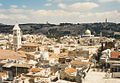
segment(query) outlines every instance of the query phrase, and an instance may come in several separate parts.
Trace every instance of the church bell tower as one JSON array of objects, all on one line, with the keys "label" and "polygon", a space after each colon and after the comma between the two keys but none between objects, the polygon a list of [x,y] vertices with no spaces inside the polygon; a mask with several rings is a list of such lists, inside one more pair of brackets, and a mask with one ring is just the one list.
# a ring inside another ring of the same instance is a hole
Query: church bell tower
[{"label": "church bell tower", "polygon": [[13,29],[13,49],[16,51],[21,48],[21,30],[18,24],[15,24],[14,28]]}]

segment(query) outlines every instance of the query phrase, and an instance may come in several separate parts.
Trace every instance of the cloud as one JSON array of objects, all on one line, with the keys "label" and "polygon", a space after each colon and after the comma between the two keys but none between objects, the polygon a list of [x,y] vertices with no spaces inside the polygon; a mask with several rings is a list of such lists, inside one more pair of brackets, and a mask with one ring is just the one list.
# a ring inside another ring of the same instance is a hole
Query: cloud
[{"label": "cloud", "polygon": [[120,2],[120,0],[116,0],[119,2]]},{"label": "cloud", "polygon": [[18,6],[16,5],[10,5],[11,8],[18,8]]},{"label": "cloud", "polygon": [[26,5],[22,5],[22,8],[26,8],[27,6]]},{"label": "cloud", "polygon": [[61,2],[63,0],[46,0],[49,2],[53,2],[51,1],[56,2]]},{"label": "cloud", "polygon": [[97,0],[100,2],[120,2],[120,0]]},{"label": "cloud", "polygon": [[97,0],[100,2],[112,2],[117,0]]},{"label": "cloud", "polygon": [[53,0],[48,0],[46,1],[51,2]]},{"label": "cloud", "polygon": [[58,2],[58,3],[62,1],[63,0],[54,0],[54,2]]},{"label": "cloud", "polygon": [[61,4],[63,3],[58,4],[58,8],[59,7],[63,9],[77,10],[82,11],[89,10],[94,8],[99,7],[99,5],[95,3],[91,2],[84,2],[82,3],[75,3],[71,5]]},{"label": "cloud", "polygon": [[4,5],[0,3],[0,6],[2,6]]},{"label": "cloud", "polygon": [[33,10],[29,10],[19,9],[15,9],[11,8],[13,9],[0,9],[0,13],[8,13],[8,12],[12,14],[23,14],[21,13],[27,14],[35,11]]},{"label": "cloud", "polygon": [[62,8],[63,9],[67,9],[67,5],[65,4],[60,3],[59,5],[58,3],[58,7]]},{"label": "cloud", "polygon": [[33,23],[31,22],[36,23],[46,23],[46,21],[49,21],[51,23],[55,23],[57,24],[61,22],[67,22],[78,23],[99,22],[103,22],[105,18],[108,18],[110,22],[111,21],[116,22],[120,22],[120,19],[117,17],[120,17],[120,12],[116,10],[114,11],[103,12],[89,13],[91,12],[87,13],[82,13],[77,11],[73,11],[57,10],[33,10],[17,9],[0,9],[0,21],[2,21],[4,23],[10,24],[14,24],[17,20],[20,23],[29,23],[27,22]]},{"label": "cloud", "polygon": [[46,7],[49,7],[53,5],[50,3],[45,4]]},{"label": "cloud", "polygon": [[3,14],[0,14],[0,19],[6,20],[10,20],[8,21],[13,20],[22,20],[20,19],[24,20],[22,19],[28,19],[27,16],[20,14],[11,14],[7,15]]}]

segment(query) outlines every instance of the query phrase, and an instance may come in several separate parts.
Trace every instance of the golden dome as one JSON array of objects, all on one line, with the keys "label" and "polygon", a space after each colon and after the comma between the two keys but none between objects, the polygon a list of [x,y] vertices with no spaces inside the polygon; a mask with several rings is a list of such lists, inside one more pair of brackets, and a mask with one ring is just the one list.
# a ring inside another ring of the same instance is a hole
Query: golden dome
[{"label": "golden dome", "polygon": [[85,32],[85,34],[87,34],[91,35],[91,31],[87,29]]}]

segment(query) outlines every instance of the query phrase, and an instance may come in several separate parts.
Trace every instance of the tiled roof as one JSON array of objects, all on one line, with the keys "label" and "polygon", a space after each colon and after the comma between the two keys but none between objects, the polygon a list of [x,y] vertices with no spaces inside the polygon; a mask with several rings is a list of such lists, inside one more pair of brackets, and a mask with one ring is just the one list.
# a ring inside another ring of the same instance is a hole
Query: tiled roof
[{"label": "tiled roof", "polygon": [[43,70],[44,69],[38,68],[32,68],[27,70],[30,72],[39,72]]},{"label": "tiled roof", "polygon": [[16,52],[11,50],[6,50],[0,49],[0,56],[7,55],[16,55],[20,56],[21,55]]},{"label": "tiled roof", "polygon": [[52,53],[49,52],[48,54],[50,58],[57,58],[56,54]]},{"label": "tiled roof", "polygon": [[24,57],[26,57],[26,52],[22,51],[17,51],[18,53]]},{"label": "tiled roof", "polygon": [[10,56],[2,55],[4,56],[0,56],[0,59],[25,59],[19,56],[18,56],[8,55]]},{"label": "tiled roof", "polygon": [[26,43],[21,46],[31,46],[36,47],[40,46],[40,44],[32,43]]},{"label": "tiled roof", "polygon": [[6,76],[6,73],[0,72],[0,77],[4,76],[5,74]]},{"label": "tiled roof", "polygon": [[6,50],[0,49],[0,59],[23,59],[24,56],[25,58],[25,54],[21,54],[21,53],[10,50]]},{"label": "tiled roof", "polygon": [[62,57],[68,57],[68,53],[61,53],[57,56]]},{"label": "tiled roof", "polygon": [[84,65],[86,66],[91,63],[89,62],[84,62],[76,61],[72,61],[71,64],[80,65]]},{"label": "tiled roof", "polygon": [[110,58],[115,58],[116,59],[120,58],[120,52],[111,52],[111,54]]},{"label": "tiled roof", "polygon": [[21,64],[14,64],[13,67],[18,67],[29,68],[31,67],[31,65],[27,65]]},{"label": "tiled roof", "polygon": [[74,68],[70,68],[64,71],[69,75],[75,72],[77,72]]}]

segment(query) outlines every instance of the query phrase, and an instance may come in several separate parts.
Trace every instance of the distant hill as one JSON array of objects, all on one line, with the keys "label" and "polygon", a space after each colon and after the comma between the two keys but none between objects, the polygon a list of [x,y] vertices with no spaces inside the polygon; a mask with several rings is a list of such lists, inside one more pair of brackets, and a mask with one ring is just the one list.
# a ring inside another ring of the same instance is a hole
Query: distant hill
[{"label": "distant hill", "polygon": [[[20,27],[24,35],[25,34],[44,34],[48,36],[49,37],[53,37],[57,38],[65,35],[72,35],[74,36],[83,34],[86,29],[90,29],[93,35],[94,34],[95,36],[99,36],[100,32],[104,33],[103,34],[103,36],[111,37],[120,38],[120,23],[116,24],[117,23],[113,23],[107,22],[109,23],[85,23],[81,24],[77,23],[79,24],[65,23],[60,23],[59,25],[51,24],[37,24],[33,23],[25,24],[20,24]],[[0,24],[0,33],[8,33],[12,34],[13,25],[10,25]],[[115,34],[116,33],[118,34]]]}]

